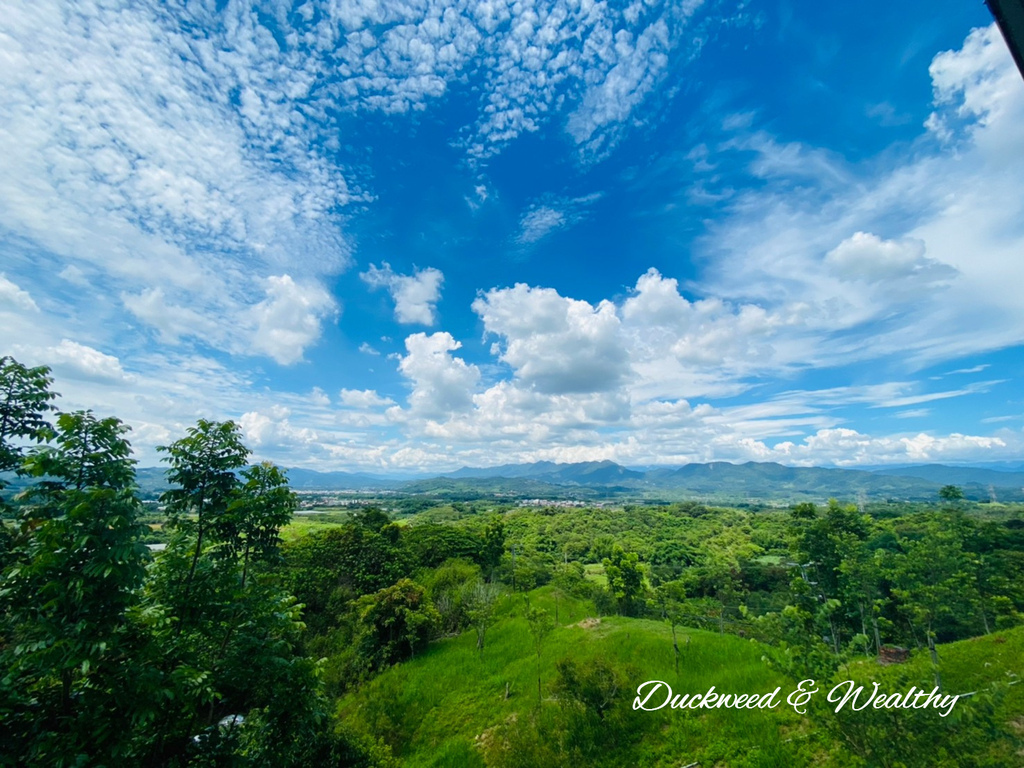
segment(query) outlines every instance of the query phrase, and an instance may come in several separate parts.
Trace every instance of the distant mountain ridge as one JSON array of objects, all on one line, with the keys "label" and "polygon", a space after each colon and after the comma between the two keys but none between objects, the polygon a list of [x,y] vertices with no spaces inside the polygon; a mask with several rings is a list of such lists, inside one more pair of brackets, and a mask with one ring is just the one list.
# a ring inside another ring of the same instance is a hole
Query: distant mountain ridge
[{"label": "distant mountain ridge", "polygon": [[508,464],[491,468],[474,468],[464,467],[459,470],[440,476],[460,479],[467,478],[527,478],[548,482],[555,485],[574,484],[582,485],[595,484],[601,485],[612,484],[619,484],[627,480],[639,481],[644,479],[645,473],[629,469],[609,460],[563,464],[558,464],[546,461],[529,464]]},{"label": "distant mountain ridge", "polygon": [[[628,468],[608,460],[572,463],[541,462],[503,465],[487,468],[463,467],[455,471],[434,476],[401,477],[342,471],[324,472],[302,468],[287,469],[291,485],[295,490],[350,491],[369,491],[389,490],[403,493],[499,495],[522,498],[598,498],[603,497],[742,499],[787,500],[860,497],[924,501],[935,501],[939,487],[949,484],[960,486],[970,500],[1024,501],[1024,473],[1009,462],[1006,469],[995,469],[991,466],[956,466],[929,464],[861,469],[826,467],[793,467],[771,462],[732,463],[721,461],[641,470]],[[136,472],[141,492],[154,496],[167,488],[164,467],[141,467]],[[24,486],[26,479],[9,476],[10,492]]]}]

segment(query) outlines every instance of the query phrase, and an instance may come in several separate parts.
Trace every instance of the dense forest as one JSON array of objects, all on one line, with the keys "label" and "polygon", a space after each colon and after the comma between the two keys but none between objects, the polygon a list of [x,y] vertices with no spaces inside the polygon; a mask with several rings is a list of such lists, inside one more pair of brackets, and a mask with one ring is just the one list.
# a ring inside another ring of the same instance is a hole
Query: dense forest
[{"label": "dense forest", "polygon": [[[112,417],[57,410],[49,370],[0,360],[0,474],[0,514],[0,766],[450,766],[671,765],[999,766],[1023,764],[1024,692],[1017,686],[1024,642],[1024,510],[1011,506],[970,504],[950,485],[935,504],[879,513],[836,501],[761,511],[715,508],[692,502],[632,506],[513,508],[497,500],[373,503],[294,522],[297,500],[282,469],[252,462],[235,423],[202,420],[162,450],[169,486],[154,505],[140,501],[126,425]],[[791,710],[717,717],[638,712],[632,707],[637,685],[648,679],[670,680],[680,690],[710,685],[765,690],[806,679],[880,681],[899,691],[914,685],[967,694],[949,718],[919,710],[836,712],[817,702],[800,717]],[[147,547],[157,531],[164,548]]]}]

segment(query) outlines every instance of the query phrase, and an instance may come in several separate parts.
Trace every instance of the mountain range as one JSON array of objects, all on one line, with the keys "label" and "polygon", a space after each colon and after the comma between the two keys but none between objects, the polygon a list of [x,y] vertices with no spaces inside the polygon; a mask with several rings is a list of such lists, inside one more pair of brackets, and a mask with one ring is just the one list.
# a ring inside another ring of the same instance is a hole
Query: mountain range
[{"label": "mountain range", "polygon": [[389,489],[407,493],[500,494],[519,497],[590,498],[608,496],[733,499],[813,499],[863,496],[874,499],[934,500],[941,485],[959,485],[970,500],[1024,501],[1024,470],[932,464],[875,468],[870,470],[823,467],[794,467],[768,462],[729,463],[725,462],[695,463],[677,467],[631,469],[610,461],[560,464],[544,461],[524,464],[508,464],[488,468],[466,467],[438,476],[407,480],[345,473],[318,473],[308,470],[289,470],[294,487],[327,490],[354,489]]},{"label": "mountain range", "polygon": [[[392,491],[397,493],[478,496],[494,494],[520,498],[607,498],[666,499],[699,498],[716,501],[739,500],[811,500],[831,497],[934,501],[941,486],[951,484],[961,487],[969,500],[1024,501],[1024,467],[1012,464],[998,470],[989,466],[954,466],[933,464],[855,469],[824,467],[793,467],[770,462],[733,464],[726,462],[694,463],[676,467],[631,469],[610,461],[569,463],[563,464],[544,461],[524,464],[509,464],[487,468],[466,467],[440,476],[401,477],[337,471],[325,473],[299,467],[287,470],[292,487],[301,491]],[[154,496],[166,488],[163,467],[146,467],[137,469],[138,484],[144,495]],[[14,490],[25,483],[24,478],[7,477]]]}]

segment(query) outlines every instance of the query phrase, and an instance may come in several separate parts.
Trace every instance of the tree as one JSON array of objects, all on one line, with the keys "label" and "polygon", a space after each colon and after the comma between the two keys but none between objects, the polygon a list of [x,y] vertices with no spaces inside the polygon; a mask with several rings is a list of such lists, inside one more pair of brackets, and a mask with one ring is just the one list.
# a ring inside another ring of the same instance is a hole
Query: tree
[{"label": "tree", "polygon": [[371,505],[358,510],[352,515],[352,521],[374,533],[380,533],[383,528],[391,523],[390,517],[382,510],[379,507]]},{"label": "tree", "polygon": [[245,466],[249,451],[242,443],[239,428],[231,421],[221,423],[199,419],[197,426],[189,428],[187,436],[168,446],[160,446],[158,450],[167,453],[166,460],[170,466],[166,477],[174,487],[160,496],[165,505],[169,525],[194,538],[190,565],[185,575],[181,598],[184,611],[183,619],[188,619],[188,607],[197,566],[208,532],[220,524],[232,503],[237,501],[238,471]]},{"label": "tree", "polygon": [[[50,426],[45,417],[53,408],[51,402],[57,395],[49,390],[52,380],[49,367],[44,366],[29,368],[8,356],[0,357],[0,472],[18,471],[26,450],[20,442],[26,440],[38,443],[44,441],[50,432]],[[7,486],[7,482],[0,478],[0,491]],[[0,512],[3,508],[4,502],[0,496]]]},{"label": "tree", "polygon": [[90,412],[59,414],[52,445],[32,452],[24,461],[23,471],[39,481],[26,492],[21,517],[21,536],[12,562],[0,578],[0,592],[9,636],[0,653],[0,665],[5,671],[0,689],[0,713],[6,713],[8,739],[29,764],[69,765],[81,760],[110,761],[126,748],[124,731],[109,720],[110,711],[124,711],[124,655],[129,646],[124,626],[127,611],[135,601],[145,573],[146,549],[140,542],[139,503],[134,494],[134,473],[125,426],[115,418],[98,419]]},{"label": "tree", "polygon": [[290,489],[284,472],[268,461],[244,470],[241,474],[244,483],[237,489],[236,496],[224,514],[212,524],[213,532],[225,555],[241,559],[242,566],[242,587],[247,583],[251,560],[266,562],[277,558],[280,541],[278,534],[280,528],[289,522],[298,504],[297,496]]},{"label": "tree", "polygon": [[495,570],[499,565],[505,550],[506,533],[502,519],[500,517],[492,520],[485,529],[483,535],[483,544],[480,555],[481,560],[489,581],[493,580]]},{"label": "tree", "polygon": [[656,599],[662,610],[663,617],[670,623],[673,642],[675,672],[678,674],[679,670],[680,651],[678,643],[676,629],[683,621],[686,592],[684,583],[679,580],[663,583],[657,588]]},{"label": "tree", "polygon": [[612,549],[611,556],[604,559],[603,564],[608,580],[608,586],[615,599],[620,614],[628,616],[635,615],[639,609],[641,596],[643,592],[643,573],[639,564],[638,555],[634,552],[626,553],[620,545],[616,544]]},{"label": "tree", "polygon": [[497,585],[487,582],[480,581],[469,587],[466,595],[467,615],[470,622],[477,632],[477,648],[481,656],[483,655],[486,631],[494,622],[494,608],[498,593]]},{"label": "tree", "polygon": [[629,684],[615,668],[604,658],[599,657],[585,664],[581,664],[570,658],[564,658],[556,663],[556,677],[553,688],[560,700],[568,700],[576,703],[588,712],[596,714],[599,720],[604,720],[606,716],[629,689]]},{"label": "tree", "polygon": [[940,521],[932,520],[925,527],[920,538],[900,537],[899,542],[901,551],[888,558],[886,574],[893,584],[892,591],[899,601],[899,607],[916,637],[916,630],[923,630],[931,656],[937,686],[941,685],[938,667],[938,655],[935,642],[938,626],[945,620],[957,621],[970,614],[978,599],[971,567],[957,532],[946,527]]},{"label": "tree", "polygon": [[425,647],[440,622],[439,614],[427,598],[424,586],[404,577],[393,585],[360,599],[358,603],[360,628],[359,649],[369,669],[376,670],[413,656]]},{"label": "tree", "polygon": [[964,494],[961,488],[955,485],[945,485],[939,489],[939,498],[951,504],[961,501],[965,498]]},{"label": "tree", "polygon": [[536,608],[530,608],[527,613],[527,619],[531,636],[534,642],[537,658],[537,677],[538,707],[541,703],[541,649],[544,641],[553,628],[549,613],[545,610]]}]

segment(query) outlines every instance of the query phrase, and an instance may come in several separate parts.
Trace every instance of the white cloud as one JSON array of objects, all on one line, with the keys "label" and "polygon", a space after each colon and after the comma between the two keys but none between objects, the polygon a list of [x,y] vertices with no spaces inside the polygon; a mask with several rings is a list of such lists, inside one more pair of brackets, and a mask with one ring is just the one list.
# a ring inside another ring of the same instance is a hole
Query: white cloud
[{"label": "white cloud", "polygon": [[82,288],[89,288],[90,284],[88,279],[82,269],[75,265],[69,264],[58,273],[58,277],[72,284]]},{"label": "white cloud", "polygon": [[379,356],[380,352],[367,342],[364,342],[359,345],[358,351],[364,354],[375,356]]},{"label": "white cloud", "polygon": [[628,356],[620,332],[620,321],[612,302],[602,301],[595,307],[586,302],[562,297],[552,289],[517,284],[513,288],[493,289],[475,300],[472,307],[483,320],[485,332],[499,336],[500,359],[512,367],[516,382],[545,394],[602,392],[618,387],[628,376]]},{"label": "white cloud", "polygon": [[177,343],[182,337],[191,337],[201,339],[207,343],[222,344],[228,330],[209,313],[199,312],[189,307],[173,305],[166,300],[164,290],[159,287],[143,290],[138,294],[123,293],[121,297],[126,308],[137,318],[158,331],[163,341],[169,343]]},{"label": "white cloud", "polygon": [[292,411],[282,406],[273,406],[265,411],[252,411],[244,413],[237,421],[246,440],[253,448],[266,450],[280,447],[301,446],[309,446],[318,441],[319,437],[314,429],[294,427],[289,420]]},{"label": "white cloud", "polygon": [[315,284],[301,285],[295,283],[289,275],[271,276],[266,280],[266,298],[250,310],[256,327],[252,340],[252,350],[266,354],[282,365],[288,365],[302,360],[305,348],[316,342],[320,338],[322,321],[335,316],[338,311],[337,302],[320,286]]},{"label": "white cloud", "polygon": [[520,231],[517,237],[517,241],[523,244],[532,244],[542,239],[552,232],[562,227],[566,223],[566,218],[563,212],[544,206],[529,209],[521,218],[519,227]]},{"label": "white cloud", "polygon": [[55,369],[68,375],[82,377],[93,380],[119,382],[128,379],[118,358],[104,353],[91,347],[64,338],[59,344],[46,350],[45,358]]},{"label": "white cloud", "polygon": [[884,240],[870,233],[857,232],[825,255],[825,262],[841,279],[862,281],[872,283],[908,278],[916,278],[923,284],[955,276],[955,270],[925,257],[925,245],[922,241],[913,239],[896,240]]},{"label": "white cloud", "polygon": [[451,83],[474,78],[480,83],[478,113],[466,136],[466,147],[471,156],[484,159],[524,132],[534,131],[560,113],[568,113],[565,130],[587,153],[609,147],[666,73],[673,55],[684,61],[700,50],[699,35],[690,27],[701,3],[634,3],[624,9],[605,3],[576,3],[563,0],[523,3],[424,0],[421,4],[384,0],[371,3],[316,3],[317,13],[301,15],[301,21],[280,16],[290,48],[320,62],[323,71],[341,79],[321,85],[336,101],[353,109],[369,109],[392,113],[424,109],[430,101],[445,96]]},{"label": "white cloud", "polygon": [[947,375],[980,373],[992,366],[989,364],[980,364],[967,368],[963,368],[949,371]]},{"label": "white cloud", "polygon": [[6,305],[9,307],[29,312],[38,312],[39,308],[28,292],[25,291],[11,281],[2,273],[0,273],[0,307]]},{"label": "white cloud", "polygon": [[419,333],[411,335],[405,339],[407,354],[400,358],[399,371],[412,383],[412,390],[408,399],[411,415],[436,421],[472,407],[472,395],[480,379],[480,373],[478,368],[451,354],[463,345],[446,332],[430,334]]},{"label": "white cloud", "polygon": [[900,411],[893,415],[897,418],[901,419],[916,418],[923,418],[929,416],[931,413],[931,409],[925,408],[921,409],[911,409],[903,411]]},{"label": "white cloud", "polygon": [[945,436],[935,436],[924,433],[902,436],[872,437],[851,429],[839,428],[821,430],[797,444],[787,442],[776,445],[767,455],[796,464],[815,464],[832,463],[842,466],[868,465],[880,463],[925,462],[948,460],[983,460],[1006,456],[1011,446],[1003,438],[974,436],[955,433]]},{"label": "white cloud", "polygon": [[[896,355],[908,366],[922,366],[1024,342],[1024,309],[1015,286],[1024,284],[1024,204],[1018,191],[1024,172],[1024,86],[995,27],[971,33],[961,50],[938,55],[932,70],[937,102],[930,133],[923,134],[911,149],[856,165],[814,147],[788,144],[762,134],[730,139],[718,151],[756,151],[750,172],[764,182],[733,198],[697,250],[706,269],[693,289],[703,295],[762,307],[770,315],[798,311],[802,314],[801,332],[778,335],[772,345],[780,352],[784,340],[793,346],[784,356],[811,365],[839,365]],[[934,141],[935,126],[942,124],[945,146]]]},{"label": "white cloud", "polygon": [[342,389],[339,394],[341,404],[348,408],[367,409],[378,408],[395,405],[395,401],[389,398],[382,397],[374,390],[360,390]]},{"label": "white cloud", "polygon": [[587,208],[602,197],[603,193],[598,192],[574,198],[561,198],[549,195],[529,206],[520,219],[515,241],[521,245],[531,245],[543,239],[553,232],[570,227],[585,217]]},{"label": "white cloud", "polygon": [[361,279],[373,289],[386,288],[395,303],[395,319],[402,324],[419,324],[431,326],[436,322],[436,305],[440,298],[440,289],[443,282],[443,273],[435,268],[416,269],[413,275],[404,275],[395,273],[387,262],[383,262],[380,268],[372,264],[366,272],[360,274]]}]

